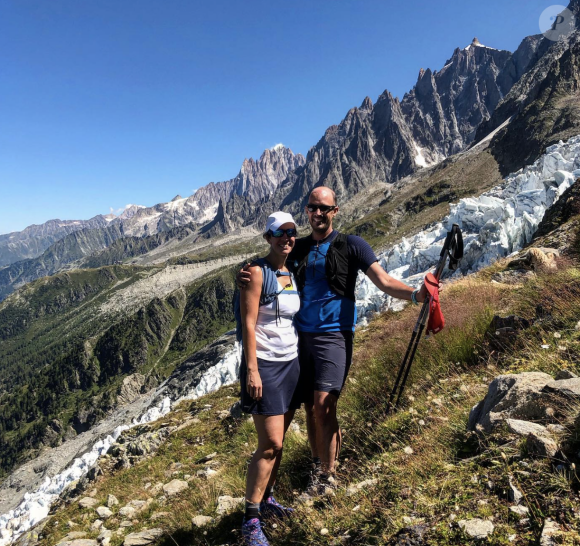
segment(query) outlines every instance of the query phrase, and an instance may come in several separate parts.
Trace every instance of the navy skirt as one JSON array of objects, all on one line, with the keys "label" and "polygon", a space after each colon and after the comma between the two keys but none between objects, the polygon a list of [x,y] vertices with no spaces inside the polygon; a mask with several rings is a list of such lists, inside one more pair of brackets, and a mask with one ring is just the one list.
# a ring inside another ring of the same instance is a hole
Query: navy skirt
[{"label": "navy skirt", "polygon": [[300,407],[302,398],[299,388],[300,368],[298,358],[287,361],[269,361],[258,358],[258,369],[262,383],[262,398],[258,403],[248,395],[246,384],[247,376],[247,367],[244,352],[242,358],[240,369],[241,403],[244,412],[257,415],[282,415],[291,410],[295,410]]}]

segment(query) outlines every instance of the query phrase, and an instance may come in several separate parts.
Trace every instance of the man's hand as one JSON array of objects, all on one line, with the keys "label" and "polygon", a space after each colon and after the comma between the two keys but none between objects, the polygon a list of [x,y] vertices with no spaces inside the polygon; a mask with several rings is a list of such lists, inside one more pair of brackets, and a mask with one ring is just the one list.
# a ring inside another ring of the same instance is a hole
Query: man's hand
[{"label": "man's hand", "polygon": [[237,273],[236,278],[236,284],[239,290],[243,290],[249,283],[251,279],[251,272],[247,269],[249,269],[250,263],[246,263],[241,270]]}]

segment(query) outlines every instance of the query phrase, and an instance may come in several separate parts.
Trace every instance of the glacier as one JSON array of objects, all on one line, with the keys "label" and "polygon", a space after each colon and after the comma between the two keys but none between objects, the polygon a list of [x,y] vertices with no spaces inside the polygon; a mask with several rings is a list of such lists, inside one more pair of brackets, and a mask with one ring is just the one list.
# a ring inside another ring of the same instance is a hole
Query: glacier
[{"label": "glacier", "polygon": [[[501,184],[477,197],[462,199],[451,207],[450,214],[440,222],[410,238],[403,238],[401,242],[377,257],[381,266],[396,278],[416,287],[420,285],[425,274],[437,264],[446,233],[455,222],[462,228],[464,243],[464,257],[455,276],[474,272],[520,249],[530,241],[545,212],[580,176],[580,135],[548,147],[545,154],[529,166],[507,176]],[[151,422],[169,413],[172,405],[170,398],[166,397],[130,424],[117,427],[113,433],[94,444],[91,450],[75,460],[65,471],[45,481],[35,492],[27,493],[19,507],[0,516],[0,546],[6,546],[45,518],[52,504],[69,484],[85,475],[101,455],[105,454],[123,431],[139,424]],[[203,374],[199,382],[183,397],[175,401],[174,405],[185,399],[195,399],[238,380],[241,355],[241,346],[237,342],[220,360]],[[359,274],[356,290],[356,298],[359,326],[363,326],[373,314],[389,309],[397,310],[406,305],[406,301],[394,300],[375,287],[366,276]]]}]

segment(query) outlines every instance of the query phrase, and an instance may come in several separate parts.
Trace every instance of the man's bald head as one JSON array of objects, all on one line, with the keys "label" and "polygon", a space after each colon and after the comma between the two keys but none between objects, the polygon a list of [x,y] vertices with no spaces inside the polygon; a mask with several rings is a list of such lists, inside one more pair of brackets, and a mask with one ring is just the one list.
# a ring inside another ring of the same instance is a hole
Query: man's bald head
[{"label": "man's bald head", "polygon": [[330,205],[336,205],[336,193],[330,188],[321,186],[316,188],[311,192],[309,201],[312,202],[315,200],[319,203],[324,203]]}]

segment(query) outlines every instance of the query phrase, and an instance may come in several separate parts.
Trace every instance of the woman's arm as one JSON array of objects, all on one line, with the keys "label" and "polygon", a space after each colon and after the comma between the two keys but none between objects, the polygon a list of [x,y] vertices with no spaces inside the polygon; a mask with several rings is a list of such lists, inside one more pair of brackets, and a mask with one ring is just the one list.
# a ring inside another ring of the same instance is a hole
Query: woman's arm
[{"label": "woman's arm", "polygon": [[257,321],[262,284],[262,272],[259,266],[250,266],[251,278],[245,289],[240,292],[240,305],[242,324],[243,345],[247,368],[247,377],[246,388],[251,397],[256,400],[260,400],[262,396],[262,384],[258,369],[256,350],[255,326]]}]

